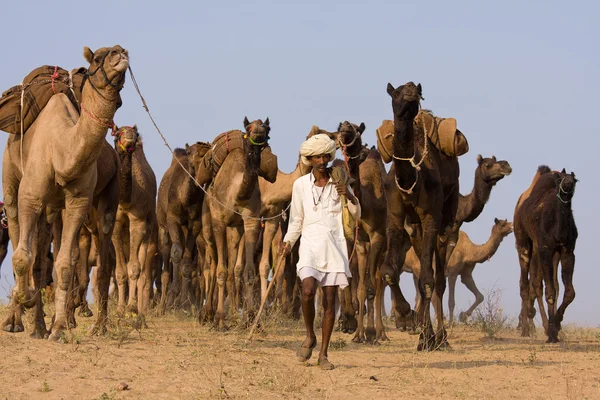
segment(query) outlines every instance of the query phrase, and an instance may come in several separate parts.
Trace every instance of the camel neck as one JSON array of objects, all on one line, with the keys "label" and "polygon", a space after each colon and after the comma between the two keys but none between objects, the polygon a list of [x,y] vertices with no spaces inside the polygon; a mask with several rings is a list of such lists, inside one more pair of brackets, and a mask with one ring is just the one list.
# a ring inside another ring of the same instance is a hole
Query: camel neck
[{"label": "camel neck", "polygon": [[465,196],[461,195],[459,197],[459,203],[457,213],[455,220],[458,222],[471,222],[480,215],[489,199],[494,184],[492,183],[485,182],[478,172],[475,175],[474,184],[472,192]]},{"label": "camel neck", "polygon": [[260,149],[253,148],[248,151],[244,152],[245,158],[245,165],[243,171],[243,178],[238,193],[238,199],[244,202],[250,200],[258,184],[258,172],[260,165]]},{"label": "camel neck", "polygon": [[498,248],[504,237],[493,229],[490,237],[486,243],[481,245],[476,245],[473,250],[468,257],[469,262],[477,263],[481,263],[490,259],[494,255]]},{"label": "camel neck", "polygon": [[[414,128],[413,119],[403,120],[395,117],[394,124],[393,151],[394,157],[409,159],[416,156],[416,148],[414,138]],[[415,169],[409,161],[394,158],[393,162],[395,168],[396,182],[404,189],[409,189],[415,182],[416,178]]]},{"label": "camel neck", "polygon": [[130,204],[132,196],[132,153],[117,150],[117,152],[120,163],[120,174],[119,178],[120,188],[120,204]]},{"label": "camel neck", "polygon": [[[113,122],[113,118],[115,113],[118,93],[114,89],[106,90],[102,90],[102,96],[88,84],[83,87],[81,107],[81,111],[79,119],[70,132],[64,132],[68,139],[62,142],[67,167],[66,168],[67,176],[71,173],[76,173],[86,169],[95,163],[101,154],[103,141],[105,141],[106,134]],[[115,99],[112,101],[106,99]]]}]

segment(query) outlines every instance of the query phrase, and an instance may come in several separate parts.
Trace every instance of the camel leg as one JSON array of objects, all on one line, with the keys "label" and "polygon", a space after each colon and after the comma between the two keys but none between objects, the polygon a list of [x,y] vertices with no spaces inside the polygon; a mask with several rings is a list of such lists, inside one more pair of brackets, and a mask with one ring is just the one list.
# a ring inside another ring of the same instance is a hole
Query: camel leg
[{"label": "camel leg", "polygon": [[79,251],[80,255],[76,270],[78,284],[75,303],[79,308],[78,315],[84,317],[91,317],[93,314],[89,307],[86,297],[89,285],[90,277],[90,269],[89,260],[88,260],[91,247],[91,235],[87,228],[83,227],[80,232],[79,241]]},{"label": "camel leg", "polygon": [[129,312],[137,313],[141,311],[138,308],[138,297],[141,293],[138,293],[138,281],[140,277],[143,265],[145,264],[149,233],[149,227],[146,218],[137,218],[129,213],[129,259],[127,263],[127,272],[129,295],[126,309]]},{"label": "camel leg", "polygon": [[242,257],[244,237],[241,225],[236,227],[226,227],[227,275],[227,298],[229,302],[230,313],[230,317],[233,318],[241,308],[243,269]]},{"label": "camel leg", "polygon": [[528,308],[530,292],[530,283],[529,278],[532,250],[531,242],[527,241],[520,241],[517,237],[517,241],[516,245],[520,267],[520,281],[519,283],[521,300],[522,300],[520,317],[521,331],[521,337],[530,337],[529,310]]},{"label": "camel leg", "polygon": [[171,244],[167,228],[161,227],[159,229],[159,236],[158,240],[161,256],[161,265],[162,263],[160,282],[160,302],[158,308],[158,312],[161,316],[166,310],[166,306],[167,292],[169,288],[169,279],[172,274],[171,269],[170,254],[171,248]]},{"label": "camel leg", "polygon": [[108,318],[108,303],[110,282],[116,265],[116,257],[111,257],[111,248],[113,232],[118,206],[119,192],[118,177],[113,177],[103,192],[99,196],[95,224],[96,228],[93,235],[94,244],[97,251],[97,292],[98,300],[96,321],[91,333],[98,335],[106,332],[106,325]]},{"label": "camel leg", "polygon": [[548,308],[548,328],[547,326],[548,343],[558,343],[558,338],[557,336],[558,330],[554,324],[555,320],[556,300],[557,302],[553,276],[553,250],[555,247],[553,243],[539,242],[537,247],[537,251],[539,267],[538,270],[542,275],[545,286],[545,296]]},{"label": "camel leg", "polygon": [[445,265],[445,252],[441,252],[437,249],[434,249],[435,263],[435,277],[434,305],[437,320],[436,327],[436,336],[435,349],[442,349],[450,347],[447,338],[447,333],[444,325],[443,296],[446,288]]},{"label": "camel leg", "polygon": [[140,262],[142,261],[142,257],[145,253],[145,259],[142,265],[142,271],[139,279],[138,280],[138,311],[142,314],[146,315],[150,308],[153,295],[152,285],[154,280],[153,277],[156,272],[157,258],[157,245],[156,241],[157,237],[157,228],[156,221],[151,220],[146,222],[151,226],[150,235],[149,235],[144,249],[141,249]]},{"label": "camel leg", "polygon": [[[456,275],[451,275],[448,277],[449,289],[449,297],[448,301],[449,315],[449,323],[451,327],[454,323],[455,298],[455,292],[457,277]],[[461,317],[464,314],[460,313],[462,314],[458,317],[460,322],[466,322],[466,319],[463,321]]]},{"label": "camel leg", "polygon": [[224,308],[225,296],[225,285],[227,281],[227,273],[226,254],[227,248],[226,233],[226,229],[220,222],[215,220],[213,224],[213,232],[217,253],[217,259],[216,280],[218,292],[217,307],[214,319],[214,323],[218,329],[225,329],[225,312]]},{"label": "camel leg", "polygon": [[464,313],[460,313],[459,318],[461,322],[465,322],[472,314],[475,309],[483,302],[484,298],[483,294],[479,291],[472,276],[472,270],[467,268],[461,275],[461,281],[467,288],[470,291],[475,295],[475,301]]},{"label": "camel leg", "polygon": [[268,276],[271,268],[270,261],[272,243],[277,230],[279,221],[274,220],[270,220],[265,222],[263,234],[262,253],[259,268],[261,288],[261,300],[265,298],[268,282]]},{"label": "camel leg", "polygon": [[395,302],[395,310],[400,316],[405,317],[411,315],[412,311],[410,305],[406,300],[401,291],[399,284],[400,271],[405,260],[406,256],[406,242],[409,238],[404,229],[404,222],[405,218],[404,211],[394,213],[389,211],[387,216],[388,225],[386,234],[387,238],[387,249],[384,261],[381,267],[381,275],[386,282],[390,289]]},{"label": "camel leg", "polygon": [[176,307],[176,301],[181,291],[181,264],[184,250],[185,236],[182,228],[178,222],[172,218],[168,217],[167,222],[169,232],[169,236],[172,242],[170,256],[172,263],[172,271],[171,282],[167,297],[166,308]]},{"label": "camel leg", "polygon": [[563,300],[555,315],[554,324],[555,331],[551,332],[553,335],[552,339],[556,342],[558,342],[558,333],[561,329],[561,325],[566,309],[575,297],[575,292],[573,284],[573,278],[575,259],[573,249],[561,248],[561,276],[564,288]]},{"label": "camel leg", "polygon": [[381,278],[379,265],[380,266],[383,260],[382,253],[385,239],[383,235],[378,232],[374,232],[370,239],[370,246],[368,256],[368,260],[369,286],[374,295],[375,320],[374,322],[370,314],[366,333],[367,335],[367,340],[370,340],[370,327],[375,326],[373,340],[387,340],[387,336],[385,334],[385,330],[382,317],[383,305],[383,286],[380,282]]},{"label": "camel leg", "polygon": [[49,339],[55,341],[59,340],[63,334],[64,330],[68,328],[67,321],[67,312],[66,305],[69,286],[72,281],[73,272],[72,258],[73,250],[76,244],[80,230],[87,215],[91,202],[91,198],[79,198],[70,196],[77,190],[65,190],[65,200],[66,208],[63,214],[63,227],[61,241],[61,248],[55,263],[57,275],[55,298],[55,318],[51,328],[51,333]]},{"label": "camel leg", "polygon": [[46,222],[45,218],[40,218],[40,225],[38,229],[38,249],[33,268],[33,273],[35,293],[34,320],[34,329],[31,335],[32,338],[43,339],[47,337],[48,335],[44,318],[42,295],[42,290],[45,286],[45,276],[47,268],[46,255],[50,248],[51,234],[51,224]]},{"label": "camel leg", "polygon": [[359,308],[358,311],[358,323],[356,332],[352,341],[356,343],[361,343],[365,341],[365,333],[364,318],[366,309],[367,287],[367,255],[367,251],[365,242],[357,241],[356,246],[355,254],[358,260],[358,277],[357,296]]},{"label": "camel leg", "polygon": [[[434,335],[431,323],[430,310],[431,300],[437,285],[434,275],[433,264],[433,260],[438,237],[437,221],[430,215],[424,215],[422,218],[423,232],[422,247],[420,259],[421,267],[419,277],[419,290],[421,297],[421,306],[418,314],[421,331],[418,347],[418,351],[434,349]],[[443,313],[441,317],[443,321]]]},{"label": "camel leg", "polygon": [[127,216],[121,209],[118,209],[117,215],[113,232],[112,241],[116,254],[116,277],[118,288],[118,296],[117,315],[122,316],[125,312],[128,277],[127,270],[127,262],[124,247],[123,239],[124,229],[124,223]]},{"label": "camel leg", "polygon": [[192,265],[194,252],[196,249],[196,236],[197,232],[194,231],[194,222],[189,222],[187,231],[185,237],[185,243],[184,252],[181,264],[181,274],[182,276],[181,291],[178,302],[184,310],[191,313],[191,306],[192,302],[191,298],[192,274]]},{"label": "camel leg", "polygon": [[254,318],[254,313],[256,312],[254,292],[254,288],[256,275],[256,268],[254,256],[256,251],[258,238],[260,233],[260,221],[248,218],[244,222],[244,235],[245,257],[245,262],[244,273],[245,277],[244,282],[246,286],[246,295],[244,304],[245,310],[245,319],[251,323]]}]

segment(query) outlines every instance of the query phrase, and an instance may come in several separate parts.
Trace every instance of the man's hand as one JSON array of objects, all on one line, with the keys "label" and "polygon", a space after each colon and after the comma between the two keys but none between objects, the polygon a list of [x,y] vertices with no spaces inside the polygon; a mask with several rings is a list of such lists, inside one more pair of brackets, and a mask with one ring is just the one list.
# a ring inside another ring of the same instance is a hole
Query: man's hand
[{"label": "man's hand", "polygon": [[337,191],[340,196],[346,196],[346,197],[351,203],[356,204],[356,197],[349,192],[347,186],[347,185],[342,184],[338,184],[336,185],[335,186]]},{"label": "man's hand", "polygon": [[281,257],[287,257],[291,252],[291,246],[289,242],[287,242],[282,245],[279,253]]}]

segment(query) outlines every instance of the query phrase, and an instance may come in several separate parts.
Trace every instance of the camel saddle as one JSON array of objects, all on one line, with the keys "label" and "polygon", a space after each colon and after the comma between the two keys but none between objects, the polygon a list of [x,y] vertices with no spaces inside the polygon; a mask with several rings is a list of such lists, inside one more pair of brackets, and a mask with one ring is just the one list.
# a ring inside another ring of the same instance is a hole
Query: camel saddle
[{"label": "camel saddle", "polygon": [[[26,132],[36,119],[54,94],[62,93],[67,96],[76,109],[80,112],[80,104],[83,86],[87,77],[87,69],[83,67],[74,69],[70,73],[66,70],[57,66],[46,65],[32,70],[24,79],[22,83],[3,92],[0,98],[0,129],[10,134],[21,134],[21,118],[23,122],[22,132]],[[117,108],[121,107],[121,99],[119,95]],[[21,95],[23,99],[23,109],[21,113]]]},{"label": "camel saddle", "polygon": [[[356,220],[353,218],[348,209],[347,203],[348,201],[344,195],[342,198],[342,218],[344,234],[345,238],[348,240],[354,241],[355,237]],[[350,176],[348,171],[345,167],[339,166],[332,167],[330,172],[332,183],[335,185],[342,183],[350,186],[355,180]]]},{"label": "camel saddle", "polygon": [[[246,149],[250,144],[246,138],[246,134],[239,130],[232,130],[219,135],[213,140],[212,147],[204,156],[200,166],[201,170],[197,175],[202,178],[200,184],[208,183],[215,177],[230,152],[236,149]],[[270,146],[266,145],[261,152],[261,158],[258,176],[276,178],[278,170],[277,156],[272,153]]]},{"label": "camel saddle", "polygon": [[[420,110],[415,119],[415,123],[422,128],[424,127],[431,142],[436,148],[448,156],[460,156],[468,152],[469,148],[468,141],[462,132],[457,129],[457,121],[453,118],[441,118],[434,115],[430,111]],[[394,122],[391,120],[384,120],[376,132],[378,149],[385,163],[392,162],[393,148]]]}]

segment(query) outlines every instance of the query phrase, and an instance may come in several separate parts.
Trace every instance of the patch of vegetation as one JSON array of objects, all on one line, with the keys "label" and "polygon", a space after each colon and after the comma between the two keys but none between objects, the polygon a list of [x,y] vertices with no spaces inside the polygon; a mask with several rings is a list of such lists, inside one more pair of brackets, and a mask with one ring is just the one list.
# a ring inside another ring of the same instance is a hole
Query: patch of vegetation
[{"label": "patch of vegetation", "polygon": [[481,330],[489,338],[497,338],[499,333],[509,327],[509,317],[505,315],[500,305],[501,301],[501,290],[493,286],[487,293],[484,301],[475,311],[473,319],[473,324]]},{"label": "patch of vegetation", "polygon": [[338,339],[331,341],[329,347],[332,351],[333,350],[337,351],[342,350],[347,346],[347,342],[342,338],[338,338]]},{"label": "patch of vegetation", "polygon": [[52,390],[46,380],[44,380],[42,384],[40,389],[37,389],[41,392],[50,392]]}]

